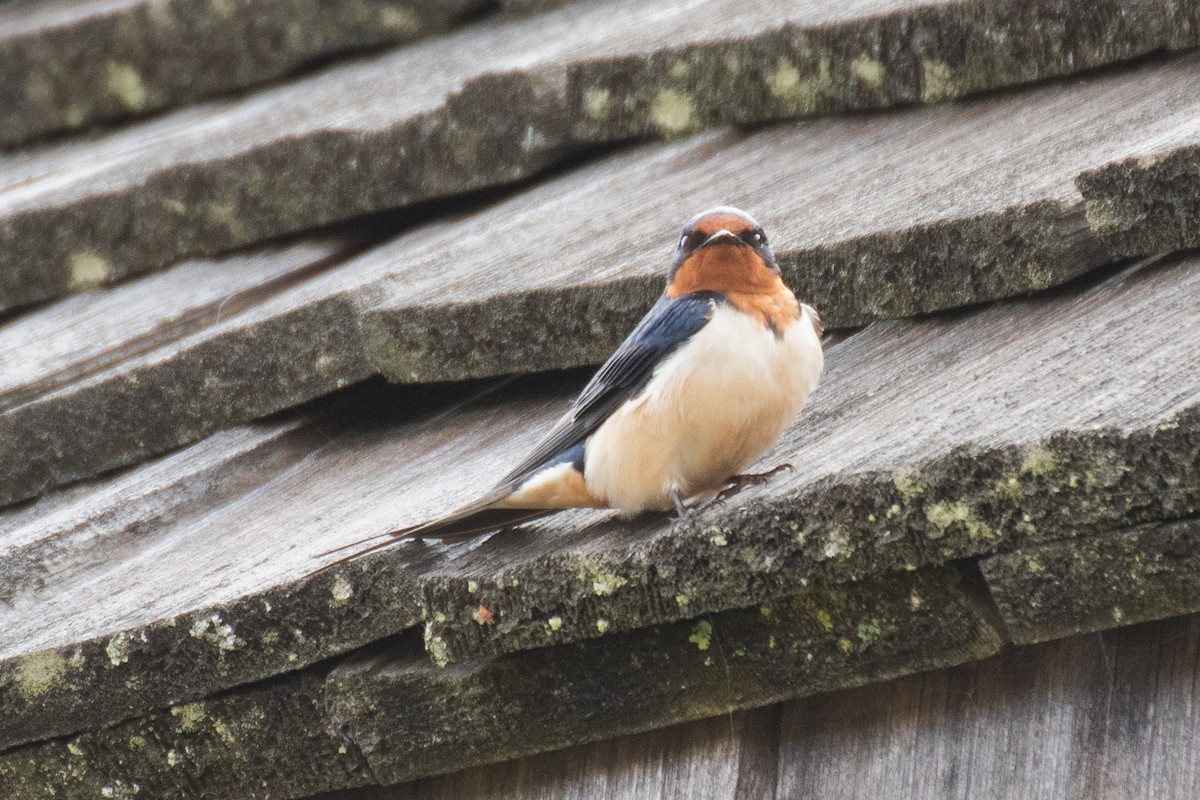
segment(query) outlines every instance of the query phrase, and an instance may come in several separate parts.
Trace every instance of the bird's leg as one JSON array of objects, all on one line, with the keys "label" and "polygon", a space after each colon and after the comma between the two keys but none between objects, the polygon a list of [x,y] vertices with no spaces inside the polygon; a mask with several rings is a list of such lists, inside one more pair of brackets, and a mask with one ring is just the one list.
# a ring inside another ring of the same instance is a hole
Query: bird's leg
[{"label": "bird's leg", "polygon": [[684,503],[679,494],[677,488],[673,488],[670,490],[669,495],[675,506],[678,518],[683,518],[688,515],[691,511]]},{"label": "bird's leg", "polygon": [[792,471],[794,467],[789,463],[783,463],[766,472],[735,475],[727,479],[725,488],[714,498],[719,503],[737,494],[749,486],[762,484],[778,473],[785,470]]}]

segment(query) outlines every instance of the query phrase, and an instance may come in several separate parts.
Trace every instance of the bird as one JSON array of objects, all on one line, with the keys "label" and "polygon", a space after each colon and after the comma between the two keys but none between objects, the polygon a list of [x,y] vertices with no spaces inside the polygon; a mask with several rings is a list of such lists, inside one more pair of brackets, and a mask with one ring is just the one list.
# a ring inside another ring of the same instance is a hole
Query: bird
[{"label": "bird", "polygon": [[616,508],[625,518],[647,511],[673,511],[684,517],[698,506],[763,480],[789,464],[755,476],[740,473],[765,452],[796,419],[823,371],[822,326],[816,310],[798,300],[784,282],[764,230],[747,212],[725,205],[695,215],[682,227],[663,293],[536,447],[488,492],[444,516],[338,548],[329,554],[382,539],[334,564],[413,537],[457,541],[505,529],[569,508]]}]

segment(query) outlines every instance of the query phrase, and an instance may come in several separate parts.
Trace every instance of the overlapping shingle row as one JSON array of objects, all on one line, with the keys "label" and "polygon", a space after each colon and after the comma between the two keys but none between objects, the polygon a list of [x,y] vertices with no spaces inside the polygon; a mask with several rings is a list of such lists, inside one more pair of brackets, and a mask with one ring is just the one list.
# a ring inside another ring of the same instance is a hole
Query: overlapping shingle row
[{"label": "overlapping shingle row", "polygon": [[[429,42],[347,61],[284,84],[111,131],[16,149],[0,158],[0,302],[13,311],[0,332],[0,568],[0,793],[7,797],[290,797],[429,774],[976,658],[1003,646],[1197,610],[1195,514],[1200,501],[1200,385],[1189,365],[1200,351],[1200,260],[1179,251],[1196,245],[1196,56],[1163,56],[953,106],[942,101],[1193,45],[1198,11],[1191,4],[884,2],[809,6],[615,0],[524,17],[485,17]],[[717,201],[746,206],[768,225],[787,278],[839,333],[812,408],[771,454],[797,470],[684,521],[577,511],[466,547],[411,543],[310,576],[330,548],[438,513],[502,474],[565,405],[582,374],[501,377],[598,363],[657,294],[674,224]],[[144,108],[89,108],[81,121],[157,107],[271,78],[316,53],[360,46],[377,15],[410,7],[368,3],[349,9],[337,36],[289,49],[242,81],[148,91]],[[504,198],[446,196],[527,178],[561,162],[568,167]],[[702,133],[704,127],[852,110],[877,113]],[[107,9],[109,32],[158,23],[132,2]],[[635,135],[691,137],[601,154],[588,148]],[[409,209],[318,234],[311,229],[402,206]],[[53,33],[70,39],[98,19],[83,13]],[[33,20],[58,2],[3,11]],[[49,42],[50,27],[29,25],[26,41]],[[27,132],[67,124],[49,114]],[[440,9],[439,27],[468,5]]]}]

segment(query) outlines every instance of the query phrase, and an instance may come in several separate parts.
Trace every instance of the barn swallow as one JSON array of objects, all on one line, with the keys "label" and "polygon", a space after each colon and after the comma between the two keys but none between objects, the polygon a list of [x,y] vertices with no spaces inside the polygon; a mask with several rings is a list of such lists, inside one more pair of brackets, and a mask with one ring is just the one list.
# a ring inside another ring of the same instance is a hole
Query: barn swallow
[{"label": "barn swallow", "polygon": [[799,301],[785,283],[763,230],[747,213],[731,207],[718,207],[695,216],[682,228],[663,294],[535,449],[487,494],[446,516],[384,535],[389,538],[350,557],[389,545],[399,537],[464,538],[498,530],[571,507],[616,508],[625,516],[651,510],[686,512],[693,505],[706,502],[744,476],[737,475],[773,444],[800,412],[823,371],[822,328],[815,310]]}]

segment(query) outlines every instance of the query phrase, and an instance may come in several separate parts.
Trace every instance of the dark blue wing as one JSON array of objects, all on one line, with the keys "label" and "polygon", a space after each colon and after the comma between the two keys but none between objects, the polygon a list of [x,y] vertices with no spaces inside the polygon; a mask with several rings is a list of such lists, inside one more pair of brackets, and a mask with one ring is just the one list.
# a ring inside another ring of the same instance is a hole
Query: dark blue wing
[{"label": "dark blue wing", "polygon": [[501,481],[501,486],[515,486],[546,464],[563,460],[568,450],[573,459],[581,456],[581,443],[625,400],[636,395],[648,382],[658,364],[699,331],[709,320],[718,297],[715,293],[703,292],[674,298],[663,295],[585,387],[568,412],[526,459]]}]

